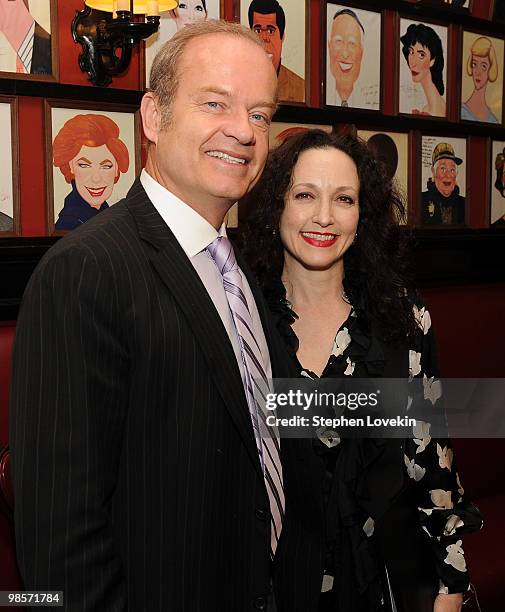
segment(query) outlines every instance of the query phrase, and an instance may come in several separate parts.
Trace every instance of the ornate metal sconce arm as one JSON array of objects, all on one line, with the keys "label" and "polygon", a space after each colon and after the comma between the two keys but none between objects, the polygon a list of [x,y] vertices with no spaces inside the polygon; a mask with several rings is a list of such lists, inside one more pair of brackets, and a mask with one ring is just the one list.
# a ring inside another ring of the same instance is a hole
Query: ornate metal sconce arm
[{"label": "ornate metal sconce arm", "polygon": [[130,64],[133,48],[139,41],[148,37],[158,30],[160,17],[147,17],[147,22],[131,22],[129,11],[119,11],[116,20],[108,13],[96,11],[86,6],[82,11],[77,11],[71,26],[74,41],[82,46],[82,51],[79,56],[79,65],[82,71],[88,73],[90,82],[98,86],[108,86],[112,81],[112,77],[124,72]]}]

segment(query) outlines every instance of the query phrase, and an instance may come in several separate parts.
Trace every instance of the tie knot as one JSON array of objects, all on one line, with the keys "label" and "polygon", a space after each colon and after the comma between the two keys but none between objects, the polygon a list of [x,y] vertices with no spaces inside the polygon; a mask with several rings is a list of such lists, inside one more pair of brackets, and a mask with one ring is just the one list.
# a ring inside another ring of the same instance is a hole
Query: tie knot
[{"label": "tie knot", "polygon": [[207,248],[208,251],[215,263],[218,269],[223,276],[228,272],[238,267],[232,245],[229,239],[224,236],[218,236]]}]

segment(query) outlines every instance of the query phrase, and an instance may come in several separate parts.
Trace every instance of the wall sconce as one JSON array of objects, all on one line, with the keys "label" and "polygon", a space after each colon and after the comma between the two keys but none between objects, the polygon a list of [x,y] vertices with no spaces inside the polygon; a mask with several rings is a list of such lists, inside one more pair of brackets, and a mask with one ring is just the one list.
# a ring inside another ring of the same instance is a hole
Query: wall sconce
[{"label": "wall sconce", "polygon": [[[81,70],[88,73],[90,82],[98,86],[108,86],[112,81],[112,77],[126,70],[131,60],[132,49],[141,40],[149,37],[158,30],[160,20],[159,13],[174,9],[178,6],[177,0],[85,0],[85,8],[77,12],[72,22],[71,31],[75,42],[81,44],[83,50],[79,56],[79,65]],[[134,15],[143,16],[136,20]]]}]

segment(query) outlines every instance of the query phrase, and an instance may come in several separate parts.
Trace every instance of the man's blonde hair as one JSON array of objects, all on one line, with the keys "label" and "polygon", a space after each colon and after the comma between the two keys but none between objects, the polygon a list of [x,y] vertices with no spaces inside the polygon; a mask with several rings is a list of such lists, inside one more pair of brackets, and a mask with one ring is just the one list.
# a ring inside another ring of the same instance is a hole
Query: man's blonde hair
[{"label": "man's blonde hair", "polygon": [[[211,34],[226,34],[247,40],[259,46],[264,50],[264,45],[260,38],[251,30],[242,25],[221,20],[208,20],[186,26],[175,34],[158,52],[153,62],[150,74],[149,90],[154,93],[158,101],[162,117],[162,126],[166,126],[170,122],[171,114],[171,109],[181,77],[179,66],[182,54],[190,41],[198,37]],[[247,78],[246,73],[243,78]]]}]

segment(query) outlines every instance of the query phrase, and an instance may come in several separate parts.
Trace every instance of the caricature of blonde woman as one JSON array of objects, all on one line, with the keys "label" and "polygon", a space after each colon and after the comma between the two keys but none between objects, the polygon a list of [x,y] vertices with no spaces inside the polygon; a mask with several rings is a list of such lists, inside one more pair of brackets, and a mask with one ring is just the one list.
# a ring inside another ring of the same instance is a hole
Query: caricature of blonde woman
[{"label": "caricature of blonde woman", "polygon": [[462,104],[461,111],[461,119],[491,123],[499,123],[498,119],[492,112],[488,106],[486,100],[486,91],[488,82],[494,83],[498,77],[498,66],[496,52],[490,39],[486,37],[479,37],[474,42],[472,46],[467,60],[466,69],[467,75],[473,78],[474,90],[468,99]]}]

